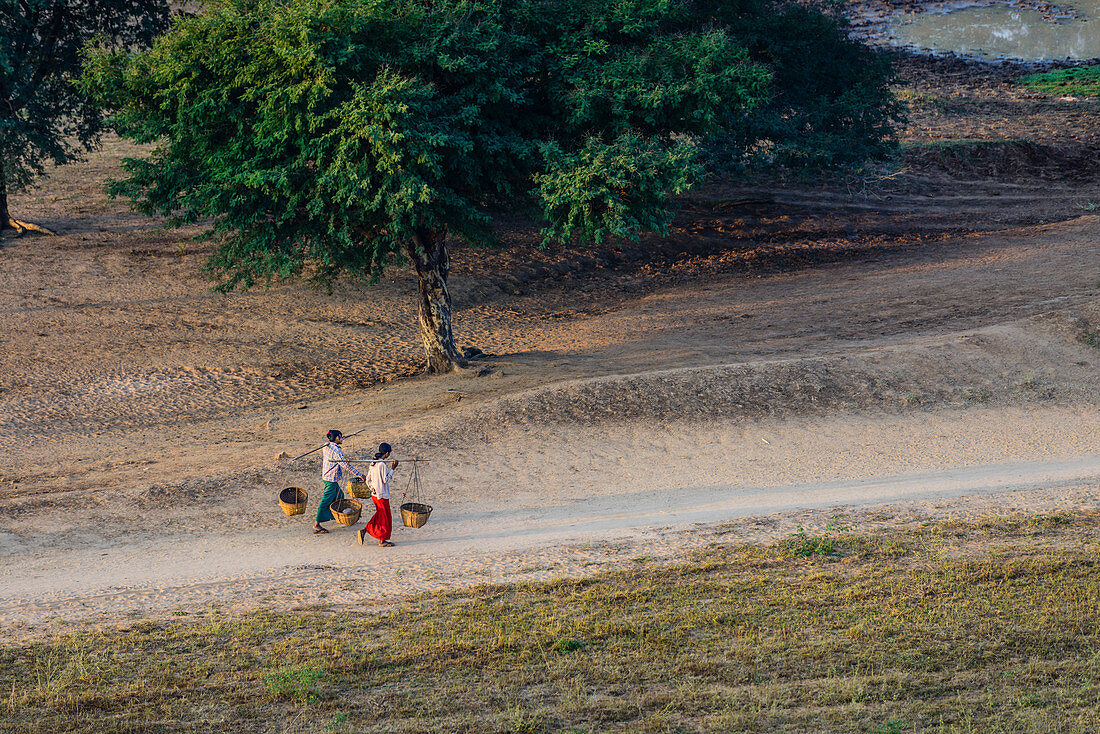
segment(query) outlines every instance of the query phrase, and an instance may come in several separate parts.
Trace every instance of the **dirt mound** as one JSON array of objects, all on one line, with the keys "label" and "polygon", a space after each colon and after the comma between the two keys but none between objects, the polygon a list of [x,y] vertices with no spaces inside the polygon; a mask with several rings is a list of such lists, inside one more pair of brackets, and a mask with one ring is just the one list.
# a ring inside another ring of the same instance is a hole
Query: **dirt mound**
[{"label": "dirt mound", "polygon": [[[459,417],[444,431],[459,443],[468,435],[480,436],[517,425],[598,425],[602,422],[640,421],[664,424],[671,422],[743,421],[848,412],[925,410],[952,407],[1095,402],[1099,342],[1087,308],[1081,314],[1054,313],[1020,323],[982,329],[931,342],[873,349],[844,355],[690,368],[595,378],[525,391]],[[433,443],[432,433],[419,436],[419,443]]]},{"label": "dirt mound", "polygon": [[1003,180],[1069,180],[1087,182],[1100,180],[1100,150],[1090,147],[1042,144],[1024,140],[1004,141],[968,141],[914,146],[905,151],[906,166],[919,171],[944,173],[955,177],[996,178]]}]

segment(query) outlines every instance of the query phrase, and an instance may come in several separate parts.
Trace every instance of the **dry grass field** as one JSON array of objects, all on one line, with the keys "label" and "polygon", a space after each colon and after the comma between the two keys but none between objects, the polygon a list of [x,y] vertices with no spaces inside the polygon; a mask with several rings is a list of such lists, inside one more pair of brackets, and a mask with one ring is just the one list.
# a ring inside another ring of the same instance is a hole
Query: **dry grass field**
[{"label": "dry grass field", "polygon": [[107,632],[83,632],[0,653],[9,699],[0,720],[10,732],[191,731],[481,732],[604,731],[675,732],[1093,732],[1100,724],[1100,584],[1095,571],[1100,551],[1100,514],[999,517],[977,523],[930,523],[865,535],[843,525],[764,546],[716,543],[669,566],[639,555],[619,570],[583,579],[478,587],[339,614],[312,612],[228,616],[213,610],[180,611],[175,621],[137,621]]}]

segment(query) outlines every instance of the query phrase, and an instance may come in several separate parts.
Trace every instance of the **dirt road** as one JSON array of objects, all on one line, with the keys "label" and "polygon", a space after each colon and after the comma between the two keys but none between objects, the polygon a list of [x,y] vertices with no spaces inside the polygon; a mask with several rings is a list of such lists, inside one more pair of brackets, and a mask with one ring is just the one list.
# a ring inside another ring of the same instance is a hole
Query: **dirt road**
[{"label": "dirt road", "polygon": [[[929,414],[767,421],[704,431],[691,423],[638,434],[638,428],[562,431],[535,439],[516,432],[495,441],[488,451],[514,457],[510,467],[497,460],[475,461],[461,468],[481,478],[474,491],[433,492],[434,518],[424,529],[397,529],[393,550],[355,544],[354,530],[335,526],[329,536],[310,535],[308,517],[280,518],[272,514],[264,493],[250,493],[263,521],[238,522],[247,509],[214,528],[193,513],[159,513],[160,525],[118,534],[105,527],[71,529],[34,542],[8,536],[3,541],[4,555],[19,560],[0,569],[0,623],[39,627],[47,620],[159,615],[212,607],[248,609],[258,604],[291,607],[384,603],[396,595],[472,583],[540,579],[587,573],[645,557],[657,562],[673,561],[718,539],[768,540],[805,528],[810,532],[913,522],[915,518],[1003,515],[1021,511],[1065,512],[1100,503],[1100,453],[1090,439],[1100,427],[1100,411],[1048,407],[1028,410],[987,408]],[[450,467],[426,474],[429,480],[448,475]],[[541,458],[555,454],[569,459],[553,463]]]}]

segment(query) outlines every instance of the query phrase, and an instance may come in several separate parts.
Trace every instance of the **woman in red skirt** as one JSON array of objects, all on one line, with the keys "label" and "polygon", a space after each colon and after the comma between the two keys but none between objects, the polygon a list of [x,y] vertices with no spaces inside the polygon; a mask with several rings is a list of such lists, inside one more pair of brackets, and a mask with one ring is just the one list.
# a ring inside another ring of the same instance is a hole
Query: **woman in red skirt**
[{"label": "woman in red skirt", "polygon": [[358,531],[358,542],[362,545],[367,534],[377,539],[381,547],[391,547],[395,544],[389,541],[392,531],[392,518],[389,500],[390,496],[389,486],[393,473],[397,469],[399,462],[394,459],[392,469],[386,462],[392,451],[390,444],[382,443],[374,458],[367,480],[368,484],[373,490],[372,499],[376,507],[376,512],[366,526]]}]

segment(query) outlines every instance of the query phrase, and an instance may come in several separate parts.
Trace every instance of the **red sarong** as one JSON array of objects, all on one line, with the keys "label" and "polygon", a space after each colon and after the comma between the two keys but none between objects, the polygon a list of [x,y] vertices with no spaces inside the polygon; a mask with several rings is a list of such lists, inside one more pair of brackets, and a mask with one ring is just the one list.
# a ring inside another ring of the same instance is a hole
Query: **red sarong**
[{"label": "red sarong", "polygon": [[376,512],[366,526],[367,532],[379,541],[388,541],[392,532],[392,519],[390,505],[388,499],[382,499],[376,496],[371,496],[376,507]]}]

